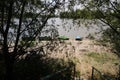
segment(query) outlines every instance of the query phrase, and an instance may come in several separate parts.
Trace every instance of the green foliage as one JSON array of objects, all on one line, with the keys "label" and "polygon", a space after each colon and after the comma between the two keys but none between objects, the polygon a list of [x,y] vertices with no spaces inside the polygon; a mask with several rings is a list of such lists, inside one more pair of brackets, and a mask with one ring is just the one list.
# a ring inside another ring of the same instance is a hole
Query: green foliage
[{"label": "green foliage", "polygon": [[46,36],[44,37],[39,37],[39,40],[45,41],[43,40],[48,41],[52,40],[52,39],[49,35],[48,37]]},{"label": "green foliage", "polygon": [[24,41],[20,41],[20,43],[21,47],[22,45],[26,45],[23,47],[33,47],[35,45],[35,41],[27,41],[29,42]]},{"label": "green foliage", "polygon": [[74,57],[69,60],[75,64],[79,63],[79,59],[75,57]]},{"label": "green foliage", "polygon": [[99,64],[101,65],[104,64],[109,63],[119,65],[119,60],[120,62],[119,58],[116,54],[110,53],[102,53],[90,52],[92,53],[88,53],[84,55],[88,56],[88,59],[92,59],[93,60]]},{"label": "green foliage", "polygon": [[65,36],[59,36],[58,39],[61,40],[69,40],[69,38]]},{"label": "green foliage", "polygon": [[69,12],[65,11],[67,12],[61,12],[60,15],[61,18],[66,18],[79,19],[98,19],[103,17],[104,16],[100,13],[98,12],[100,11],[94,10],[91,11],[86,9],[80,9],[82,10],[77,9],[76,11]]},{"label": "green foliage", "polygon": [[82,4],[84,5],[85,9],[86,9],[91,12],[92,17],[91,15],[91,17],[94,19],[98,19],[104,23],[105,24],[109,26],[109,28],[107,30],[103,31],[103,37],[102,35],[103,39],[103,42],[109,42],[116,51],[114,52],[120,53],[120,48],[119,50],[120,44],[120,1],[116,0],[88,0],[90,1],[84,0]]},{"label": "green foliage", "polygon": [[111,47],[113,48],[113,51],[118,53],[119,56],[120,51],[119,46],[120,48],[120,39],[119,35],[115,33],[112,29],[108,28],[110,29],[105,30],[103,33],[102,37],[102,41],[105,43],[108,42],[106,43],[111,43]]},{"label": "green foliage", "polygon": [[88,15],[84,13],[88,12],[89,11],[81,10],[75,10],[77,11],[69,12],[61,12],[60,15],[61,18],[75,18],[73,19],[83,18]]},{"label": "green foliage", "polygon": [[85,54],[87,55],[87,56],[92,58],[99,63],[106,63],[104,62],[109,61],[109,59],[106,53],[100,53],[102,54],[92,52],[92,53]]},{"label": "green foliage", "polygon": [[35,38],[31,37],[23,37],[21,41],[20,40],[20,45],[23,46],[24,44],[24,47],[33,47],[35,44]]}]

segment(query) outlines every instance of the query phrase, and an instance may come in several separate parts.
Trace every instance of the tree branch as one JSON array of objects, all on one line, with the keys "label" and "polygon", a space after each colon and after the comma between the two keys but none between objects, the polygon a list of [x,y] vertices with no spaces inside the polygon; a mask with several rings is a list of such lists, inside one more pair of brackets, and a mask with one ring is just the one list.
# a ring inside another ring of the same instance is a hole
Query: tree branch
[{"label": "tree branch", "polygon": [[108,25],[116,34],[120,35],[120,33],[116,30],[118,29],[116,29],[109,23],[101,19],[98,19]]},{"label": "tree branch", "polygon": [[[37,31],[34,32],[33,35],[30,36],[33,36],[35,39],[39,34],[40,32],[47,22],[55,8],[56,8],[57,5],[56,5],[48,12],[50,12],[49,15],[46,15],[46,19],[44,20],[42,24]],[[24,46],[29,42],[25,42],[22,46],[21,48],[20,51],[23,47]],[[29,43],[33,42],[32,41],[31,39]],[[24,50],[28,48],[26,46],[26,48]],[[20,54],[16,54],[16,56],[18,55]]]},{"label": "tree branch", "polygon": [[[100,18],[99,19],[99,20],[108,25],[116,34],[120,35],[120,33],[112,26],[114,25],[112,25],[106,21],[105,21]],[[106,17],[106,16],[96,5],[96,7],[100,14],[104,17]],[[90,10],[89,7],[88,7],[84,5],[88,10]]]},{"label": "tree branch", "polygon": [[3,40],[4,38],[3,43],[3,52],[5,59],[6,60],[9,55],[8,52],[9,54],[8,50],[8,46],[7,39],[8,41],[7,37],[10,25],[12,16],[12,12],[13,2],[14,4],[13,0],[11,0],[10,4],[9,5],[8,17],[7,21],[7,25],[5,31],[3,35]]},{"label": "tree branch", "polygon": [[35,24],[37,22],[33,23],[39,15],[47,9],[48,9],[48,7],[55,1],[53,0],[49,5],[45,7],[42,11],[33,18],[32,18],[31,22],[27,25],[26,25],[24,30],[20,32],[23,33],[25,31],[27,30],[25,29],[29,30],[27,29],[31,24]]},{"label": "tree branch", "polygon": [[19,20],[19,26],[18,27],[16,40],[14,48],[14,55],[17,51],[17,47],[20,35],[20,33],[22,22],[23,15],[25,6],[26,1],[24,1],[23,4],[21,11],[20,17]]},{"label": "tree branch", "polygon": [[120,13],[120,10],[119,10],[115,7],[111,1],[110,2],[110,3],[115,10],[116,11],[119,13]]},{"label": "tree branch", "polygon": [[4,25],[4,1],[2,7],[1,13],[2,12],[1,22],[0,31],[3,35],[4,33],[3,27]]},{"label": "tree branch", "polygon": [[6,36],[7,36],[9,29],[11,21],[12,15],[13,3],[14,3],[13,0],[11,0],[9,8],[8,17],[7,21],[7,25],[5,31]]}]

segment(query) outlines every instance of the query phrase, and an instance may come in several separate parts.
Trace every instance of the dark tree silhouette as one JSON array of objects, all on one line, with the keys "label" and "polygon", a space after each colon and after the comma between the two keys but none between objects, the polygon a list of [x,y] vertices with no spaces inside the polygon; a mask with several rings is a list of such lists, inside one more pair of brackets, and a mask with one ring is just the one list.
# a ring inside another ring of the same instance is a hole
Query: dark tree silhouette
[{"label": "dark tree silhouette", "polygon": [[[60,4],[60,1],[58,0],[47,1],[41,0],[1,0],[0,3],[0,38],[1,42],[0,49],[1,47],[0,54],[4,56],[5,68],[5,80],[14,80],[13,70],[14,68],[14,64],[17,59],[20,55],[25,53],[25,49],[28,48],[24,46],[28,43],[31,43],[33,39],[34,39],[38,36],[39,36],[41,31],[47,22],[47,20],[53,16],[55,12],[55,9],[59,8]],[[32,38],[27,40],[21,45],[20,43],[25,36]]]}]

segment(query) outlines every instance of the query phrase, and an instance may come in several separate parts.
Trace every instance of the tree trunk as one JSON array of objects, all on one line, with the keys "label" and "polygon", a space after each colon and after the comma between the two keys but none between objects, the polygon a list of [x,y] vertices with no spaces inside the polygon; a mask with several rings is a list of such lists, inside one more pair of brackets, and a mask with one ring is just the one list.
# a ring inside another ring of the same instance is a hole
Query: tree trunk
[{"label": "tree trunk", "polygon": [[3,39],[4,37],[3,44],[3,52],[5,64],[5,76],[4,80],[14,80],[13,77],[14,77],[13,74],[13,70],[14,60],[12,56],[9,52],[8,47],[8,34],[10,27],[12,16],[13,8],[14,0],[10,0],[10,2],[8,2],[9,7],[8,10],[7,15],[8,13],[7,18],[7,22],[5,30],[3,32]]},{"label": "tree trunk", "polygon": [[5,76],[4,80],[14,80],[13,71],[13,63],[12,63],[8,61],[6,65],[6,69]]},{"label": "tree trunk", "polygon": [[4,59],[5,57],[5,68],[6,72],[5,70],[5,76],[4,80],[14,80],[14,76],[13,71],[14,61],[12,57],[11,59],[11,56],[9,52],[6,53]]}]

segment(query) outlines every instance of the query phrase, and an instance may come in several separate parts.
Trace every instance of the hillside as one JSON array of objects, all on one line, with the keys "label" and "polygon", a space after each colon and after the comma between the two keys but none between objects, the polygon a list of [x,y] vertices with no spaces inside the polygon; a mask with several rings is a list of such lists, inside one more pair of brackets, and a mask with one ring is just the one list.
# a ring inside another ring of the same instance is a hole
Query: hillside
[{"label": "hillside", "polygon": [[[73,61],[76,65],[76,70],[79,76],[80,74],[84,79],[88,79],[91,75],[92,67],[93,66],[100,71],[105,74],[109,74],[111,76],[116,76],[116,75],[118,72],[118,65],[120,65],[120,60],[118,56],[111,52],[111,48],[109,47],[103,46],[99,43],[93,40],[83,39],[85,40],[79,41],[72,40],[60,41],[55,41],[51,42],[47,41],[49,42],[43,41],[43,42],[39,44],[39,46],[42,45],[43,47],[44,54],[47,54],[48,58],[49,57],[53,58],[57,58],[62,59],[66,61],[69,60]],[[46,53],[50,53],[48,54]]]}]

